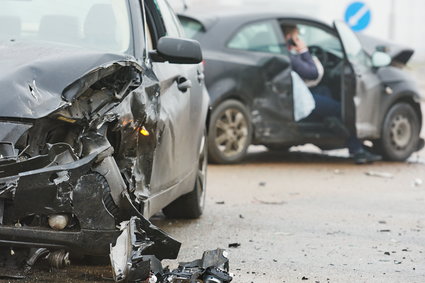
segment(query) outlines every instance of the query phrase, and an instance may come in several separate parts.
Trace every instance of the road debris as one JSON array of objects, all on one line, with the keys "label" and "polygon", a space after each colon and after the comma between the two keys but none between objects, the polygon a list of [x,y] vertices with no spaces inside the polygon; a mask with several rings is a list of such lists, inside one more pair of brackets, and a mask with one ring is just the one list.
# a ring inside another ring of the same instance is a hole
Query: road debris
[{"label": "road debris", "polygon": [[423,180],[419,178],[416,178],[413,183],[414,188],[415,187],[419,187],[423,184]]},{"label": "road debris", "polygon": [[133,217],[128,221],[121,223],[121,234],[117,239],[115,245],[111,245],[111,251],[110,256],[114,279],[117,282],[131,283],[136,282],[163,283],[190,283],[195,282],[216,283],[227,283],[233,281],[229,273],[229,262],[227,256],[227,252],[221,249],[204,252],[202,258],[188,263],[180,263],[177,269],[171,271],[167,268],[163,268],[160,260],[155,255],[149,255],[149,252],[155,244],[142,229],[139,217]]},{"label": "road debris", "polygon": [[232,243],[228,244],[228,247],[231,248],[237,248],[241,246],[241,244],[239,243]]},{"label": "road debris", "polygon": [[261,200],[257,198],[254,198],[254,201],[262,204],[269,205],[282,205],[286,203],[285,201],[275,201]]},{"label": "road debris", "polygon": [[391,179],[394,178],[394,175],[390,173],[384,172],[369,171],[365,173],[368,176],[374,177],[378,177],[387,179]]}]

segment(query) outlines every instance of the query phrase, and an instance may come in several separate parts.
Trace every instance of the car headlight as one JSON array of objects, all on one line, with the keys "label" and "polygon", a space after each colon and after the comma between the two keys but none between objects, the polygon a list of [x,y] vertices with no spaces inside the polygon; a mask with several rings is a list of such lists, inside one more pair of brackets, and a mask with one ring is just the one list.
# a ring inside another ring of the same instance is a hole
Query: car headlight
[{"label": "car headlight", "polygon": [[32,126],[32,124],[16,122],[2,121],[0,123],[0,159],[17,156],[17,151],[15,146],[18,141]]}]

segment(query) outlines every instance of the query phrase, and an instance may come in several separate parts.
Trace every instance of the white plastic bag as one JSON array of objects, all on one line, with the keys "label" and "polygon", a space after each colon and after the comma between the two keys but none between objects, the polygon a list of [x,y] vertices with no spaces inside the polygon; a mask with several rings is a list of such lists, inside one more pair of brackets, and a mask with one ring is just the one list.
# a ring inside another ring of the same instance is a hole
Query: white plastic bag
[{"label": "white plastic bag", "polygon": [[304,82],[296,72],[292,71],[291,73],[292,77],[293,87],[294,112],[295,121],[299,121],[309,116],[315,107],[315,102],[312,94]]}]

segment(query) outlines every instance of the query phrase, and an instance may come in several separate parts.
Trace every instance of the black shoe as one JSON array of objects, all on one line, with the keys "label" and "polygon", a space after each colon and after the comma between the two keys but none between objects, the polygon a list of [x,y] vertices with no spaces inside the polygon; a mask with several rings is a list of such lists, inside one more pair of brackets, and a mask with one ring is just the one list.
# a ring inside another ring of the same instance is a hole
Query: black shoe
[{"label": "black shoe", "polygon": [[363,149],[362,149],[353,154],[353,158],[356,164],[364,164],[371,163],[382,160],[382,156],[375,154],[369,152]]}]

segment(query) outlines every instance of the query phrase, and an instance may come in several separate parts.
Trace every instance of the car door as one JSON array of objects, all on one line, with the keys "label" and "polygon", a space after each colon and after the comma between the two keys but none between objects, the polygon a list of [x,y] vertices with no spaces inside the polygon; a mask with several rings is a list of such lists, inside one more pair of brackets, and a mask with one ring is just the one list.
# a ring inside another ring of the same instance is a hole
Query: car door
[{"label": "car door", "polygon": [[[167,62],[153,62],[152,66],[155,74],[160,83],[159,106],[159,119],[158,128],[159,134],[158,146],[154,155],[151,183],[151,194],[156,195],[190,178],[195,169],[199,150],[199,142],[202,135],[201,131],[204,127],[196,117],[200,117],[200,111],[202,111],[202,92],[200,76],[200,65],[171,64]],[[181,37],[180,27],[173,13],[167,3],[163,0],[156,0],[156,5],[148,5],[151,22],[155,22],[155,27],[150,27],[153,49],[156,42],[161,36]],[[185,190],[190,191],[194,188],[189,186]],[[159,29],[162,23],[165,30]]]},{"label": "car door", "polygon": [[345,70],[348,75],[346,78],[344,94],[344,116],[346,124],[357,130],[357,134],[359,138],[370,137],[379,137],[379,129],[375,126],[379,124],[380,102],[380,98],[383,86],[379,78],[373,69],[371,59],[366,53],[356,35],[344,22],[336,21],[334,26],[340,37],[346,57],[351,67]]},{"label": "car door", "polygon": [[252,22],[241,27],[228,42],[226,47],[230,53],[235,55],[235,62],[240,62],[239,80],[240,84],[239,88],[241,93],[252,96],[251,115],[255,138],[262,140],[272,138],[278,136],[284,130],[283,123],[293,121],[293,104],[292,87],[291,68],[290,61],[277,20],[273,19]]}]

